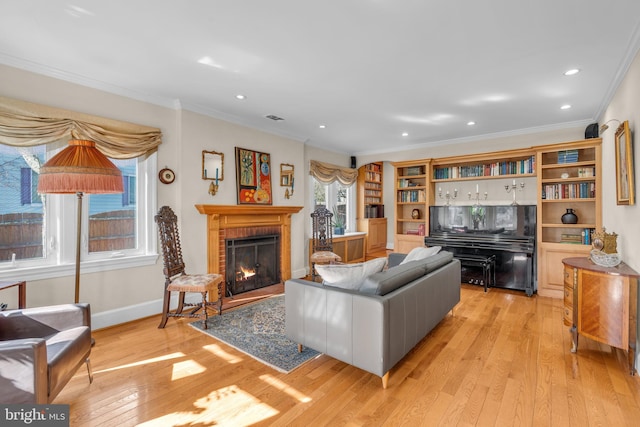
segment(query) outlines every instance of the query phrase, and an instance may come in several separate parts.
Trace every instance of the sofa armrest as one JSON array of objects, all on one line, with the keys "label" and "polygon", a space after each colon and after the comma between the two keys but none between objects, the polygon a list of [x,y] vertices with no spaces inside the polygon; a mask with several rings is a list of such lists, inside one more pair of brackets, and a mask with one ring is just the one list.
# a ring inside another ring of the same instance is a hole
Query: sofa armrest
[{"label": "sofa armrest", "polygon": [[393,253],[389,253],[388,258],[388,268],[394,267],[398,265],[406,258],[407,254],[395,253],[391,252]]},{"label": "sofa armrest", "polygon": [[88,303],[79,303],[77,304],[66,304],[42,307],[38,307],[0,312],[0,340],[27,338],[28,337],[46,337],[55,332],[82,326],[91,326],[90,311],[90,307]]},{"label": "sofa armrest", "polygon": [[31,402],[42,404],[48,403],[48,384],[47,375],[48,369],[46,343],[44,339],[38,338],[29,338],[0,342],[0,402],[5,404]]}]

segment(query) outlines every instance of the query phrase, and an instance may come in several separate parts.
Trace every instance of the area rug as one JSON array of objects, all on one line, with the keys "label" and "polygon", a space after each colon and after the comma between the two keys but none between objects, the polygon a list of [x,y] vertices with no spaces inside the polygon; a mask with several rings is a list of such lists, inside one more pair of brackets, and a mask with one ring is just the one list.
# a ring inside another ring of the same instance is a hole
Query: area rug
[{"label": "area rug", "polygon": [[269,366],[283,373],[289,373],[310,359],[317,357],[321,353],[305,347],[299,354],[297,343],[286,337],[285,330],[285,295],[278,295],[223,313],[221,317],[217,315],[210,317],[207,322],[208,329],[203,329],[202,321],[193,322],[190,325],[200,331],[222,341],[240,351]]}]

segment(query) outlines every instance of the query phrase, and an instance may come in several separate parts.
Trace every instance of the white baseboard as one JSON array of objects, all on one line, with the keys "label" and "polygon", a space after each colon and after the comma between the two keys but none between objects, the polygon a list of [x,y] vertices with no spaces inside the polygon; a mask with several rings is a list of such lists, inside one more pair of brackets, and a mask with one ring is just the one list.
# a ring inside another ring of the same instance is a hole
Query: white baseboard
[{"label": "white baseboard", "polygon": [[119,324],[158,314],[162,312],[162,300],[157,300],[120,308],[113,310],[92,314],[91,319],[91,325],[93,330],[100,329]]},{"label": "white baseboard", "polygon": [[[92,314],[91,319],[91,324],[92,330],[100,329],[159,314],[162,313],[162,308],[163,300],[159,299],[138,304],[98,313]],[[176,292],[172,297],[170,303],[170,308],[176,308],[178,301],[178,297]],[[190,296],[188,295],[185,300],[190,303]]]},{"label": "white baseboard", "polygon": [[301,268],[303,269],[293,270],[292,273],[292,278],[302,278],[306,276],[307,274],[307,269],[305,268]]}]

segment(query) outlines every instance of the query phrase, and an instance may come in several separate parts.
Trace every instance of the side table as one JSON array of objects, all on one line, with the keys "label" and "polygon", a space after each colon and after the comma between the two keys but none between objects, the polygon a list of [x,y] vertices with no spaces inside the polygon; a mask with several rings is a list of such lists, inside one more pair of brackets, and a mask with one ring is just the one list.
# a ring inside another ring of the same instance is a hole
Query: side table
[{"label": "side table", "polygon": [[18,286],[18,308],[22,309],[26,308],[26,281],[0,281],[0,290],[6,289],[11,287]]}]

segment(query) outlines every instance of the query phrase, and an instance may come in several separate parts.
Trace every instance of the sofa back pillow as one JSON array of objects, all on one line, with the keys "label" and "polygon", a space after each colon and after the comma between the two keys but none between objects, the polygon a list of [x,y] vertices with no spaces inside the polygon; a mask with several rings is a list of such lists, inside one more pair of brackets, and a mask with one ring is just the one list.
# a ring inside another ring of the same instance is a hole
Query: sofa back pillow
[{"label": "sofa back pillow", "polygon": [[324,285],[336,287],[344,289],[357,290],[365,278],[375,273],[382,271],[386,265],[387,261],[387,257],[381,257],[361,263],[345,264],[331,264],[315,265],[316,270],[323,280]]},{"label": "sofa back pillow", "polygon": [[404,264],[412,261],[424,259],[432,256],[437,254],[441,250],[441,246],[433,246],[431,247],[417,247],[411,250],[400,264]]}]

